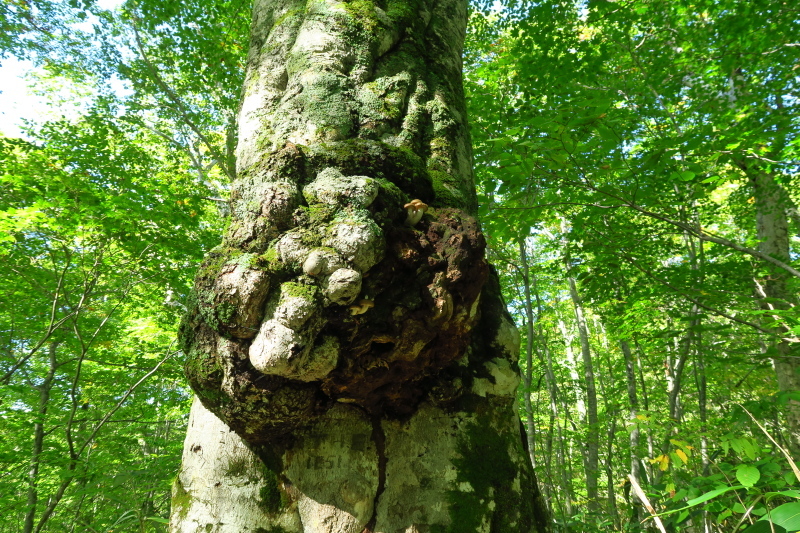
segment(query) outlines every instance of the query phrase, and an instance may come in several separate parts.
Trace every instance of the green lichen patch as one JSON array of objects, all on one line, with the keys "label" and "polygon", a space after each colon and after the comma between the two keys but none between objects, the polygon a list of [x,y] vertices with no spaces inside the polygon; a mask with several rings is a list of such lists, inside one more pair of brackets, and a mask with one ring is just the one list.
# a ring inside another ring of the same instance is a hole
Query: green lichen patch
[{"label": "green lichen patch", "polygon": [[345,9],[361,27],[368,34],[373,34],[380,22],[376,13],[375,4],[374,0],[346,0],[342,3]]},{"label": "green lichen patch", "polygon": [[249,472],[251,468],[251,463],[245,456],[240,456],[232,459],[227,465],[225,472],[226,477],[235,477],[246,476]]},{"label": "green lichen patch", "polygon": [[222,369],[216,354],[210,355],[199,350],[192,350],[187,354],[187,358],[185,364],[185,371],[190,381],[206,384],[221,382]]},{"label": "green lichen patch", "polygon": [[282,262],[275,246],[276,242],[272,242],[265,252],[257,256],[254,260],[254,266],[263,270],[269,273],[271,278],[276,278],[280,279],[289,274],[287,265]]},{"label": "green lichen patch", "polygon": [[513,488],[513,481],[519,475],[520,467],[512,458],[509,452],[513,439],[519,440],[519,435],[503,433],[493,426],[490,420],[483,418],[467,427],[466,437],[459,442],[459,459],[454,460],[458,475],[456,482],[460,485],[472,487],[469,491],[454,490],[449,493],[451,524],[446,530],[442,528],[440,533],[458,533],[466,531],[476,531],[488,520],[490,533],[506,533],[512,531],[529,531],[532,523],[532,507],[521,495],[520,491]]},{"label": "green lichen patch", "polygon": [[259,489],[259,507],[266,513],[270,515],[274,515],[281,511],[287,505],[288,500],[284,492],[280,490],[279,480],[276,474],[264,466],[261,470],[264,485]]},{"label": "green lichen patch", "polygon": [[188,515],[191,505],[192,498],[189,492],[185,489],[179,475],[178,477],[177,475],[173,483],[171,501],[172,509],[176,510],[181,520],[185,519]]},{"label": "green lichen patch", "polygon": [[416,19],[415,15],[420,12],[420,2],[417,0],[390,0],[386,9],[387,15],[392,22],[401,26],[410,26]]},{"label": "green lichen patch", "polygon": [[206,255],[198,271],[195,284],[207,285],[208,283],[216,278],[226,263],[235,259],[236,255],[241,254],[241,251],[220,246],[215,248]]},{"label": "green lichen patch", "polygon": [[[319,130],[331,130],[320,137],[324,138],[341,139],[348,137],[355,127],[353,118],[354,112],[349,94],[350,88],[350,80],[346,76],[328,72],[319,72],[303,88],[303,92],[297,98],[296,104],[301,108],[306,119],[315,124]],[[292,67],[299,69],[296,64]]]},{"label": "green lichen patch", "polygon": [[274,27],[279,27],[284,25],[295,26],[293,27],[299,26],[302,22],[302,15],[307,11],[302,8],[295,8],[293,9],[289,9],[280,16],[275,19],[272,25]]},{"label": "green lichen patch", "polygon": [[183,339],[191,338],[191,341],[184,341],[184,347],[186,358],[184,364],[184,371],[189,382],[192,387],[206,406],[229,403],[229,398],[220,391],[224,372],[216,348],[215,333],[208,326],[201,324],[194,324],[191,333],[181,332]]},{"label": "green lichen patch", "polygon": [[322,242],[322,236],[321,236],[318,228],[303,228],[302,230],[298,230],[301,235],[300,243],[308,248],[312,248],[321,246]]},{"label": "green lichen patch", "polygon": [[315,301],[318,296],[318,290],[317,286],[310,284],[295,282],[286,282],[281,285],[281,300],[287,297],[294,298],[301,298],[308,301]]},{"label": "green lichen patch", "polygon": [[365,224],[372,226],[376,226],[372,216],[370,212],[364,209],[349,207],[337,211],[331,222],[338,224],[358,225]]},{"label": "green lichen patch", "polygon": [[458,180],[448,173],[430,169],[429,173],[434,191],[435,203],[439,205],[444,205],[466,210],[470,207],[458,187]]},{"label": "green lichen patch", "polygon": [[[236,181],[232,184],[231,200],[236,200],[239,195],[245,196],[243,188],[249,181],[255,183],[267,181],[279,181],[302,182],[305,178],[305,149],[303,145],[287,142],[282,148],[257,160],[250,167],[238,170]],[[257,148],[261,151],[271,151],[274,140],[274,133],[266,123],[261,129]]]},{"label": "green lichen patch", "polygon": [[235,316],[237,311],[237,307],[231,302],[227,302],[223,301],[218,303],[216,307],[216,315],[220,321],[224,323],[232,321]]}]

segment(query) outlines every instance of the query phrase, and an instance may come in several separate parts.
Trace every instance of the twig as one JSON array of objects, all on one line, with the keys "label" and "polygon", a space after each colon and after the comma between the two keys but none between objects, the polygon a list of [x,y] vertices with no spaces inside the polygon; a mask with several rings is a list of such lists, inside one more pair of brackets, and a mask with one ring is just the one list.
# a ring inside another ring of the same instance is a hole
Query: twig
[{"label": "twig", "polygon": [[754,417],[745,407],[740,404],[736,404],[746,412],[753,421],[762,431],[769,439],[781,452],[787,460],[798,481],[800,482],[800,471],[791,456],[786,449],[779,445],[773,438],[766,430]]},{"label": "twig", "polygon": [[630,481],[635,494],[640,500],[650,514],[661,533],[667,533],[662,523],[655,510],[649,501],[646,495],[638,483],[636,479],[632,474],[628,474],[629,481]]},{"label": "twig", "polygon": [[160,76],[158,71],[147,56],[137,27],[138,17],[133,13],[132,27],[136,46],[153,80],[161,89],[168,98],[175,106],[178,112],[185,123],[198,137],[214,156],[219,166],[227,176],[231,179],[235,177],[227,165],[222,154],[217,149],[203,133],[190,117],[183,103],[179,97]]},{"label": "twig", "polygon": [[744,522],[757,504],[763,497],[763,495],[759,495],[747,509],[746,511],[740,519],[735,526],[732,531],[738,531],[740,527]]}]

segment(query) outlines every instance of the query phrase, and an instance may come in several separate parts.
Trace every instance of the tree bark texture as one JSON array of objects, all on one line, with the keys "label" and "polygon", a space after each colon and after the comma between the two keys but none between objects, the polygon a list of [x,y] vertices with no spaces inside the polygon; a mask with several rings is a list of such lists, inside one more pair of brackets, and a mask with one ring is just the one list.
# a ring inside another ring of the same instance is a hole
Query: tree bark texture
[{"label": "tree bark texture", "polygon": [[[782,392],[800,391],[800,363],[795,353],[796,349],[786,321],[782,319],[781,312],[797,305],[797,299],[789,288],[790,275],[784,270],[765,264],[766,276],[761,280],[756,280],[758,293],[761,299],[761,307],[766,311],[775,313],[769,318],[774,318],[777,325],[772,328],[775,336],[771,340],[774,365],[779,388]],[[759,251],[787,263],[790,261],[789,246],[789,230],[786,212],[788,196],[771,173],[753,169],[749,174],[753,188],[756,211],[757,234],[759,241]],[[789,400],[785,414],[785,418],[790,435],[790,447],[795,455],[800,454],[800,402]]]},{"label": "tree bark texture", "polygon": [[[635,482],[641,484],[640,465],[641,465],[638,452],[640,435],[639,422],[638,416],[639,406],[633,355],[631,351],[629,343],[626,339],[620,339],[619,344],[625,361],[629,410],[628,420],[630,425],[629,436],[630,475]],[[640,501],[636,498],[632,499],[628,497],[628,501],[631,502],[631,519],[638,522],[641,518],[643,511]],[[630,490],[630,487],[626,485],[626,492]]]},{"label": "tree bark texture", "polygon": [[222,244],[208,254],[199,272],[181,335],[188,378],[200,401],[193,408],[181,471],[173,489],[172,532],[349,533],[523,532],[548,530],[546,512],[528,459],[515,407],[519,335],[503,304],[496,278],[484,258],[484,240],[477,222],[470,146],[461,79],[461,50],[467,17],[464,0],[394,1],[256,0],[239,127],[236,176],[231,193],[232,218]]}]

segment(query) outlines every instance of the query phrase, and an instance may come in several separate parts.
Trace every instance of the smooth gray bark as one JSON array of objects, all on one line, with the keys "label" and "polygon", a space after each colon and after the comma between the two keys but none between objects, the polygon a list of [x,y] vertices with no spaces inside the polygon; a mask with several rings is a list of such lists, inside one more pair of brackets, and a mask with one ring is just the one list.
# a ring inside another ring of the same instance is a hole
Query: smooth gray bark
[{"label": "smooth gray bark", "polygon": [[182,336],[187,375],[198,396],[184,452],[184,462],[173,491],[171,532],[349,533],[524,532],[549,530],[548,520],[526,452],[515,404],[519,335],[502,302],[496,278],[484,258],[484,241],[477,220],[470,145],[461,80],[461,53],[466,21],[466,3],[460,0],[364,2],[257,0],[254,5],[251,43],[239,125],[236,178],[231,193],[232,220],[222,244],[208,255],[198,276]]},{"label": "smooth gray bark", "polygon": [[527,339],[525,356],[526,360],[525,370],[523,376],[523,388],[524,392],[523,401],[526,417],[526,433],[529,453],[532,465],[536,467],[535,452],[535,429],[533,408],[531,400],[532,387],[534,328],[534,317],[531,294],[530,270],[524,240],[520,240],[519,245],[520,255],[519,259],[522,267],[525,302],[526,328]]},{"label": "smooth gray bark", "polygon": [[587,491],[588,503],[587,507],[590,512],[598,512],[599,445],[599,426],[595,380],[587,326],[581,298],[577,290],[577,286],[574,278],[568,277],[570,292],[576,318],[576,325],[579,335],[583,364],[584,384],[586,392],[587,434],[584,456],[585,469],[587,480]]},{"label": "smooth gray bark", "polygon": [[[781,316],[781,312],[798,305],[797,298],[788,288],[789,272],[765,262],[763,266],[766,272],[761,280],[756,280],[756,290],[761,299],[761,306],[765,311],[774,312],[771,317],[776,325],[771,328],[775,336],[769,340],[779,389],[784,392],[793,391],[800,391],[800,361],[795,353],[796,338],[790,332],[790,328],[787,323]],[[771,257],[787,263],[790,261],[789,248],[789,229],[786,211],[787,205],[787,195],[772,173],[753,169],[749,171],[755,199],[757,235],[759,240],[759,251]],[[785,414],[785,418],[790,436],[790,447],[795,455],[800,454],[800,402],[789,400]]]}]

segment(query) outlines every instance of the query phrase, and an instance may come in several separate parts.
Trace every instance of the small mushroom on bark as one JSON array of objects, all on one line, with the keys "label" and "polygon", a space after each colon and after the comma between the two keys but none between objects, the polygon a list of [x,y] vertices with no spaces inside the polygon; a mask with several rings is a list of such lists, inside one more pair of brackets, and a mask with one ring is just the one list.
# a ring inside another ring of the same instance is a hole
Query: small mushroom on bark
[{"label": "small mushroom on bark", "polygon": [[403,206],[406,210],[408,214],[405,224],[411,226],[413,226],[420,221],[422,217],[428,208],[428,205],[418,199],[415,199]]},{"label": "small mushroom on bark", "polygon": [[356,316],[354,315],[359,315],[364,313],[370,308],[374,307],[374,302],[370,300],[363,299],[358,302],[354,304],[349,307],[351,315]]}]

